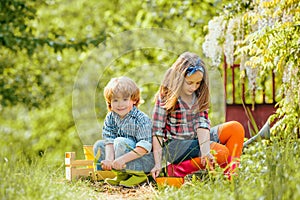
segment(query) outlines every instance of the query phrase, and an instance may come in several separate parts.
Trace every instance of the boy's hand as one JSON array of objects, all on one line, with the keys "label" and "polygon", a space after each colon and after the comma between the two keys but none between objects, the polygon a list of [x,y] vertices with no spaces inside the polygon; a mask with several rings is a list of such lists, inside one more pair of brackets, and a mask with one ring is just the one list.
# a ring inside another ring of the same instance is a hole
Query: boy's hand
[{"label": "boy's hand", "polygon": [[126,168],[126,162],[125,164],[124,159],[117,158],[117,159],[112,162],[112,168],[118,170],[120,170]]},{"label": "boy's hand", "polygon": [[101,168],[104,170],[112,170],[112,165],[113,161],[107,160],[102,160],[101,163]]}]

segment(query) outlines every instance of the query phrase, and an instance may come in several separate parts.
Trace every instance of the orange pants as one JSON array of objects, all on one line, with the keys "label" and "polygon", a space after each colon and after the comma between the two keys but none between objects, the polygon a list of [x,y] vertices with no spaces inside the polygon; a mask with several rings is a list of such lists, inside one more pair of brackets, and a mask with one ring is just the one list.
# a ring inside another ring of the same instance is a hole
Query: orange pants
[{"label": "orange pants", "polygon": [[[230,179],[232,173],[235,169],[239,162],[234,159],[239,158],[242,153],[244,137],[244,128],[239,122],[235,121],[231,121],[218,125],[218,134],[220,143],[214,142],[211,143],[210,147],[216,159],[216,160],[220,167],[225,168],[224,174]],[[205,169],[206,167],[201,164],[200,157],[197,157],[192,159],[184,161],[178,164],[171,164],[167,166],[168,174],[170,176],[174,176],[183,177],[188,174],[198,171],[200,169]]]},{"label": "orange pants", "polygon": [[[239,122],[235,121],[230,121],[219,125],[218,128],[218,132],[220,143],[214,142],[211,143],[210,147],[213,152],[217,162],[221,167],[226,167],[228,163],[230,163],[232,159],[234,159],[239,158],[242,153],[244,138],[245,132],[243,127]],[[203,168],[206,166],[201,166],[200,162],[200,158],[194,158],[191,163],[192,163],[199,168]]]},{"label": "orange pants", "polygon": [[216,143],[212,143],[210,148],[216,152],[216,158],[219,165],[222,166],[226,163],[226,164],[230,162],[232,159],[236,158],[240,158],[242,152],[245,133],[243,126],[238,122],[236,121],[230,121],[219,125],[218,129],[219,141],[220,139],[220,144]]}]

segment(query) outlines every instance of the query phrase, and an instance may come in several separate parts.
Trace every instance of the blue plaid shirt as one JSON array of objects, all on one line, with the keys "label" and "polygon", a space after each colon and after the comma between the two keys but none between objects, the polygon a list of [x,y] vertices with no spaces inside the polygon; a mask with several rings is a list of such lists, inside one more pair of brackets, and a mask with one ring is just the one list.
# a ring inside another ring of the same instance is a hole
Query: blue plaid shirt
[{"label": "blue plaid shirt", "polygon": [[122,119],[121,119],[117,113],[113,112],[109,112],[106,117],[104,123],[102,131],[103,138],[105,139],[105,144],[112,144],[115,138],[119,137],[123,137],[128,138],[136,142],[136,145],[145,149],[149,152],[151,152],[152,146],[152,130],[151,132],[152,124],[151,119],[144,113],[134,106],[130,112]]}]

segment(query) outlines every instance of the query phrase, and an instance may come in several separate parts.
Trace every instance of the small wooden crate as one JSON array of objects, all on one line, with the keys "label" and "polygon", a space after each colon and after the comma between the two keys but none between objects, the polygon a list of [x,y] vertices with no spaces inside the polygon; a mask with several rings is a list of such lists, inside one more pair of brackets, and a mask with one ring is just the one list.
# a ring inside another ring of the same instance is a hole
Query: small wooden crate
[{"label": "small wooden crate", "polygon": [[94,168],[94,160],[76,160],[76,156],[75,152],[66,152],[65,155],[65,165],[66,179],[71,181],[74,180],[81,178],[91,178],[89,179],[100,181],[98,180],[103,180],[106,178],[111,178],[116,177],[114,173],[110,171],[95,171]]}]

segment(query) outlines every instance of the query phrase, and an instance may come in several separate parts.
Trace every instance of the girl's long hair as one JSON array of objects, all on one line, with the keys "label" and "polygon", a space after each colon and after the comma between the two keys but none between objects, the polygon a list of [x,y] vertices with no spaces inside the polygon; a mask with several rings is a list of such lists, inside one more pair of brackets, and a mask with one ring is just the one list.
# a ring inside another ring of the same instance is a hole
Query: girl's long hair
[{"label": "girl's long hair", "polygon": [[195,66],[198,60],[200,60],[200,65],[204,68],[203,79],[201,82],[200,86],[195,92],[197,98],[197,102],[199,106],[199,111],[201,112],[208,109],[209,105],[209,82],[208,78],[207,69],[204,63],[197,54],[189,52],[183,52],[173,64],[166,72],[158,93],[156,94],[156,98],[160,97],[163,105],[168,112],[174,110],[176,104],[186,76],[186,71],[189,66]]}]

